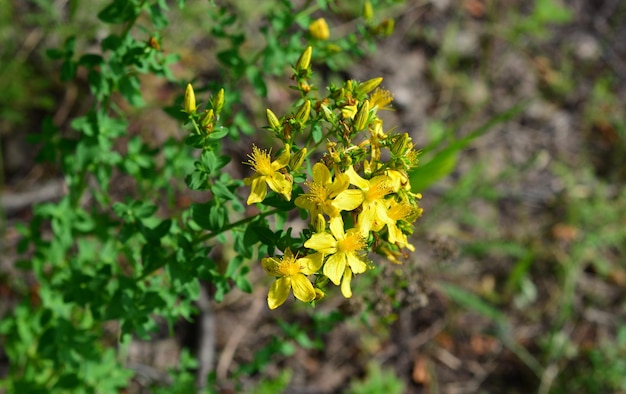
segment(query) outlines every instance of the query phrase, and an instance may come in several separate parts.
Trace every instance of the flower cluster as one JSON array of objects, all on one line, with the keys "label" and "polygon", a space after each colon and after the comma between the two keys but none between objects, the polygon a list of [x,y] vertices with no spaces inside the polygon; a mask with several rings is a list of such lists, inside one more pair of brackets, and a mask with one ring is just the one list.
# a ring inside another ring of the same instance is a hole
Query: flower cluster
[{"label": "flower cluster", "polygon": [[[379,87],[383,78],[376,78],[360,83],[351,79],[340,86],[330,85],[327,97],[309,97],[310,92],[317,92],[310,83],[311,47],[304,51],[294,68],[295,87],[302,95],[294,112],[280,118],[267,109],[268,128],[283,144],[282,153],[273,160],[270,151],[254,147],[247,163],[255,173],[244,181],[251,189],[247,202],[251,204],[264,202],[269,189],[290,202],[294,190],[298,191],[293,202],[309,219],[309,228],[299,240],[306,239],[303,243],[285,249],[283,256],[262,258],[262,264],[268,274],[277,279],[269,289],[268,304],[272,310],[285,302],[291,290],[297,299],[304,302],[310,302],[324,297],[324,287],[328,280],[339,287],[344,297],[352,297],[351,282],[353,276],[367,271],[374,264],[367,258],[370,251],[383,256],[394,263],[400,263],[403,250],[415,250],[408,240],[413,230],[413,222],[423,213],[418,203],[421,196],[412,192],[408,173],[418,163],[418,154],[408,133],[386,132],[378,112],[389,109],[393,98],[390,92]],[[310,170],[310,179],[294,186],[294,179],[302,179]],[[326,149],[318,152],[324,144]]]}]

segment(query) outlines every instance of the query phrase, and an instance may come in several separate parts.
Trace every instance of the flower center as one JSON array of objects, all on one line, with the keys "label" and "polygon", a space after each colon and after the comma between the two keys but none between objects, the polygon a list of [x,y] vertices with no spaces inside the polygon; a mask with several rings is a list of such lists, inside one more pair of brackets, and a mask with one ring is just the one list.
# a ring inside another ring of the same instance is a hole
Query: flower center
[{"label": "flower center", "polygon": [[295,258],[284,258],[281,263],[277,270],[277,271],[284,276],[292,276],[299,273],[302,268]]},{"label": "flower center", "polygon": [[309,191],[308,195],[310,200],[317,205],[323,205],[326,201],[328,197],[328,190],[325,186],[318,183],[313,182],[311,183],[307,183],[307,186],[309,186]]},{"label": "flower center", "polygon": [[381,199],[388,194],[393,193],[393,187],[392,183],[385,180],[381,180],[371,185],[371,186],[364,194],[365,200],[371,202]]},{"label": "flower center", "polygon": [[352,252],[360,250],[365,247],[365,243],[362,237],[359,233],[355,232],[351,234],[347,234],[346,238],[342,240],[338,240],[337,244],[337,248],[339,252]]},{"label": "flower center", "polygon": [[252,155],[248,155],[249,160],[246,164],[250,165],[256,172],[262,175],[267,176],[272,174],[271,161],[270,155],[266,150],[262,150],[255,146],[253,146],[253,151]]}]

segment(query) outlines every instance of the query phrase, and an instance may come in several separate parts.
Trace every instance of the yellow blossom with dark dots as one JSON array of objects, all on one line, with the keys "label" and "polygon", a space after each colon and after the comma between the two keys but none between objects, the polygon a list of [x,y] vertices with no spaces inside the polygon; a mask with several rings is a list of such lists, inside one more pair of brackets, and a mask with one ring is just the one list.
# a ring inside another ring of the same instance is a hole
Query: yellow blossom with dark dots
[{"label": "yellow blossom with dark dots", "polygon": [[299,300],[305,302],[310,302],[317,298],[318,294],[309,280],[307,276],[315,273],[320,269],[322,262],[322,255],[316,254],[300,258],[296,258],[293,254],[290,249],[286,249],[283,257],[270,257],[262,259],[262,266],[269,275],[276,277],[276,281],[271,285],[268,295],[268,305],[270,309],[275,309],[284,303],[292,289],[295,297]]},{"label": "yellow blossom with dark dots", "polygon": [[255,173],[252,177],[245,178],[244,183],[251,186],[251,191],[247,201],[247,205],[263,201],[267,193],[267,185],[275,192],[280,194],[287,200],[291,200],[292,183],[285,174],[281,173],[279,170],[285,167],[289,164],[290,155],[289,146],[287,145],[283,154],[274,161],[271,161],[270,153],[253,145],[253,153],[249,156],[249,161],[245,163],[249,165],[254,169]]}]

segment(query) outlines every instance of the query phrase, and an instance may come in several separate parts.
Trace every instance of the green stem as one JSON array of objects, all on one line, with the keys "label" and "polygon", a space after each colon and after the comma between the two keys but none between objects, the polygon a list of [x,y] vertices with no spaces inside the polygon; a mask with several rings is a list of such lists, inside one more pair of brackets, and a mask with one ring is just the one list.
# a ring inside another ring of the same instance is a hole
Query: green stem
[{"label": "green stem", "polygon": [[260,213],[256,215],[244,218],[236,222],[230,224],[223,228],[217,232],[205,234],[205,235],[201,237],[196,239],[195,243],[204,242],[233,229],[240,226],[250,222],[258,218],[261,218],[272,215],[279,212],[279,209],[273,209],[268,211]]},{"label": "green stem", "polygon": [[[194,241],[194,244],[198,244],[209,240],[232,229],[250,222],[258,218],[262,218],[279,212],[279,209],[271,209],[273,210],[266,211],[253,216],[247,217],[236,222],[230,224],[217,232],[205,234],[205,235],[198,238]],[[143,272],[138,278],[134,279],[139,282],[145,279],[154,272],[164,267],[164,265],[160,265],[155,267],[149,271]],[[170,257],[163,259],[163,261],[168,261]]]}]

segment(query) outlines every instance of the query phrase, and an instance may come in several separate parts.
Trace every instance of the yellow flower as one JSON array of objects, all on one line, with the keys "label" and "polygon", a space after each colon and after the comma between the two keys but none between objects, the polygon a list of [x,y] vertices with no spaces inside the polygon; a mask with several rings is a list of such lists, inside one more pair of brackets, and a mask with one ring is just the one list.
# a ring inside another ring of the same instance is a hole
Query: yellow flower
[{"label": "yellow flower", "polygon": [[314,39],[321,40],[327,40],[329,37],[329,28],[327,23],[324,18],[320,18],[310,23],[309,27],[309,31],[311,35]]},{"label": "yellow flower", "polygon": [[296,258],[293,254],[290,249],[286,249],[283,258],[271,257],[262,259],[262,266],[268,274],[277,278],[270,288],[268,295],[268,305],[270,309],[275,309],[284,303],[292,288],[295,297],[299,300],[305,302],[311,302],[316,298],[317,294],[313,286],[306,275],[311,275],[318,271],[322,263],[322,255],[317,254],[306,256],[302,258]]},{"label": "yellow flower", "polygon": [[313,234],[311,238],[303,244],[306,247],[315,250],[320,253],[328,256],[323,268],[323,273],[336,285],[341,284],[341,290],[343,295],[347,298],[351,297],[350,281],[352,277],[352,273],[362,273],[366,271],[367,267],[366,263],[362,258],[366,244],[360,230],[357,228],[350,229],[344,232],[344,225],[341,215],[330,219],[330,228],[331,234],[325,233],[319,233]]},{"label": "yellow flower", "polygon": [[342,210],[350,211],[362,204],[362,210],[357,219],[363,235],[367,235],[371,229],[381,229],[384,223],[388,223],[393,221],[388,217],[385,196],[393,192],[393,182],[388,176],[384,175],[376,176],[369,180],[364,179],[358,175],[351,165],[345,173],[350,179],[350,183],[360,189],[348,189],[339,194],[334,200],[333,205]]},{"label": "yellow flower", "polygon": [[391,180],[392,184],[392,188],[394,192],[398,192],[401,188],[406,190],[410,190],[410,185],[408,175],[404,171],[392,170],[386,170],[385,173]]},{"label": "yellow flower", "polygon": [[295,200],[295,205],[309,211],[312,224],[315,226],[319,214],[323,213],[331,217],[338,216],[340,212],[332,203],[333,199],[341,192],[347,189],[349,185],[349,179],[347,175],[339,173],[333,181],[329,169],[323,163],[316,163],[313,167],[313,182],[307,182],[306,184],[309,188],[309,192],[298,196]]},{"label": "yellow flower", "polygon": [[400,248],[404,247],[412,251],[415,250],[414,246],[408,243],[407,236],[397,226],[398,221],[402,220],[408,222],[413,221],[421,212],[421,208],[416,208],[405,202],[397,202],[393,199],[390,199],[388,214],[389,218],[393,221],[387,222],[388,236],[388,241],[393,244],[397,244]]},{"label": "yellow flower", "polygon": [[275,192],[280,194],[287,200],[291,199],[292,184],[290,180],[282,173],[278,171],[289,164],[290,153],[288,144],[286,145],[284,153],[278,157],[275,161],[271,161],[270,153],[253,145],[253,153],[249,156],[249,161],[244,163],[249,165],[254,169],[255,173],[252,177],[245,178],[244,183],[251,186],[251,191],[247,201],[247,205],[263,201],[266,195],[268,186]]},{"label": "yellow flower", "polygon": [[378,88],[371,94],[369,99],[371,108],[376,108],[380,110],[388,110],[392,108],[388,105],[393,101],[393,96],[391,92],[385,89]]}]

